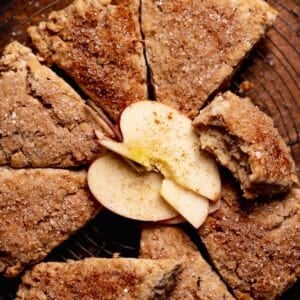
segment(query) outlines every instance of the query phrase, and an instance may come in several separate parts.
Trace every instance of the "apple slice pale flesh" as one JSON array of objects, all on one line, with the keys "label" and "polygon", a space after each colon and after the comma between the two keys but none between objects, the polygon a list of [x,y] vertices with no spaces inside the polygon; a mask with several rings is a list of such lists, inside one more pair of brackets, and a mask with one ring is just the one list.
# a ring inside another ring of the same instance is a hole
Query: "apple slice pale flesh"
[{"label": "apple slice pale flesh", "polygon": [[214,160],[206,153],[199,149],[199,139],[193,129],[191,120],[169,106],[153,101],[141,101],[128,106],[123,112],[120,119],[120,127],[123,138],[123,142],[119,143],[101,135],[99,139],[100,144],[113,151],[144,166],[148,170],[158,170],[167,178],[172,180],[182,186],[213,201],[218,200],[221,190],[221,185],[220,178],[217,166]]},{"label": "apple slice pale flesh", "polygon": [[152,172],[140,174],[130,167],[127,162],[115,154],[111,153],[101,157],[92,163],[88,172],[88,183],[90,190],[93,195],[103,206],[119,215],[129,218],[142,221],[159,221],[175,217],[179,214],[166,202],[160,197],[160,189],[162,182],[162,175]]},{"label": "apple slice pale flesh", "polygon": [[189,190],[185,189],[174,182],[168,179],[164,179],[162,184],[160,193],[162,197],[190,223],[193,227],[198,228],[203,224],[206,219],[208,215],[209,207],[209,200]]},{"label": "apple slice pale flesh", "polygon": [[157,222],[160,224],[165,225],[175,225],[183,223],[187,222],[186,221],[183,217],[179,215],[180,216],[177,216],[173,218]]},{"label": "apple slice pale flesh", "polygon": [[[177,216],[173,218],[161,221],[159,221],[160,224],[165,225],[173,225],[180,224],[186,222],[186,219],[184,218],[180,215]],[[208,214],[212,214],[219,210],[219,209],[221,205],[221,201],[220,199],[214,202],[210,201],[209,202],[209,209]]]}]

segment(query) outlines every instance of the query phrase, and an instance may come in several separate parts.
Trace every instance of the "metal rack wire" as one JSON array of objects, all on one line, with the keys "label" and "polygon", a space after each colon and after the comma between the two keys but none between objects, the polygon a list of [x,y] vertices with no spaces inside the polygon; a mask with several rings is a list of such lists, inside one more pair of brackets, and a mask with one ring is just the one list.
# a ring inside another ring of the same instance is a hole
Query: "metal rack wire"
[{"label": "metal rack wire", "polygon": [[[300,171],[300,85],[299,77],[300,65],[299,57],[300,53],[300,44],[299,40],[300,30],[300,2],[296,0],[269,0],[268,2],[280,12],[274,27],[269,31],[266,37],[249,57],[234,78],[230,87],[230,89],[238,93],[241,82],[250,81],[255,87],[244,94],[249,97],[268,114],[272,116],[280,132],[291,147],[292,153],[296,161],[298,172]],[[64,261],[68,259],[81,259],[85,257],[94,256],[110,257],[117,252],[124,256],[130,256],[134,257],[138,255],[139,226],[137,222],[127,220],[104,211],[84,228],[55,250],[48,256],[47,260]],[[28,42],[26,29],[30,24],[35,24],[45,17],[51,11],[60,9],[68,5],[73,0],[0,0],[0,52],[9,41],[16,39],[24,43]],[[9,280],[0,277],[0,299],[13,299],[20,279]],[[295,286],[290,292],[285,295],[282,299],[296,300],[300,293],[299,287]]]}]

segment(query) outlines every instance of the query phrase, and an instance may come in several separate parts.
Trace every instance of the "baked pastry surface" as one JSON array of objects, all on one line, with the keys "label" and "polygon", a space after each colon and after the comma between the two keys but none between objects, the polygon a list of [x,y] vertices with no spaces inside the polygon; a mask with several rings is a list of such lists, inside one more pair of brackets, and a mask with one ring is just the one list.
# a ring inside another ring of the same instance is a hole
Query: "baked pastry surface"
[{"label": "baked pastry surface", "polygon": [[83,299],[87,300],[104,299],[110,300],[121,299],[127,300],[132,299],[168,299],[167,294],[174,283],[176,277],[180,269],[180,264],[175,260],[168,259],[162,260],[139,259],[125,258],[114,258],[110,259],[100,258],[89,258],[81,261],[70,261],[66,263],[58,263],[52,262],[39,264],[30,271],[28,271],[22,279],[22,283],[19,289],[17,299],[27,300],[32,299],[42,300],[43,299]]},{"label": "baked pastry surface", "polygon": [[204,259],[202,257],[199,251],[186,234],[179,228],[168,226],[150,226],[143,226],[140,245],[140,257],[143,258],[160,259],[169,258],[173,258],[181,262],[183,266],[183,270],[181,274],[179,274],[177,282],[168,299],[204,299],[217,300],[221,299],[228,300],[234,299],[228,291],[225,285]]},{"label": "baked pastry surface", "polygon": [[300,275],[300,253],[299,249],[300,241],[299,229],[300,219],[300,189],[293,189],[290,193],[272,200],[258,201],[243,201],[238,193],[238,189],[230,183],[224,181],[222,191],[221,208],[209,217],[199,231],[200,236],[203,241],[214,264],[222,277],[232,289],[238,299],[276,299],[286,290],[296,282]]},{"label": "baked pastry surface", "polygon": [[47,21],[41,22],[38,26],[29,28],[28,32],[42,59],[46,60],[50,64],[55,63],[77,82],[82,89],[96,104],[104,109],[116,121],[124,108],[130,104],[147,98],[146,75],[146,69],[138,17],[139,0],[120,0],[116,1],[98,0],[77,0],[63,10],[50,13]]},{"label": "baked pastry surface", "polygon": [[47,67],[41,65],[30,49],[16,42],[12,42],[5,49],[4,54],[0,61],[0,165],[9,165],[15,168],[30,167],[71,167],[86,164],[101,154],[104,150],[97,144],[94,129],[101,130],[97,123],[93,120],[86,110],[84,101],[80,97],[70,86]]},{"label": "baked pastry surface", "polygon": [[274,22],[277,12],[264,1],[258,0],[215,0],[203,1],[181,0],[177,1],[169,0],[160,1],[156,0],[143,0],[141,17],[142,23],[142,31],[144,35],[147,60],[151,71],[154,90],[157,100],[172,106],[188,116],[193,118],[198,114],[199,110],[210,95],[228,82],[241,61],[264,34],[267,28]]},{"label": "baked pastry surface", "polygon": [[209,105],[202,110],[195,120],[193,124],[199,134],[201,148],[212,153],[223,166],[227,167],[240,182],[246,198],[254,198],[261,195],[270,195],[287,191],[298,182],[295,169],[295,164],[290,154],[290,150],[274,126],[273,120],[252,103],[249,98],[241,98],[230,92],[226,92],[217,96]]},{"label": "baked pastry surface", "polygon": [[45,258],[50,251],[69,237],[69,236],[82,227],[99,211],[100,207],[99,203],[92,198],[87,186],[86,172],[51,169],[32,169],[16,170],[1,168],[0,171],[0,274],[2,271],[6,277],[13,277],[19,274],[26,266],[37,262]]}]

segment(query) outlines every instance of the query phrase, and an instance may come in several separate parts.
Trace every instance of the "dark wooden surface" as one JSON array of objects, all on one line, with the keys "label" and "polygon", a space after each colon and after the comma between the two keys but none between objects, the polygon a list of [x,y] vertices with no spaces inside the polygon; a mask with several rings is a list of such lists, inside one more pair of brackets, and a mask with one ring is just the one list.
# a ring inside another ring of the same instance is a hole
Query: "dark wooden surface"
[{"label": "dark wooden surface", "polygon": [[[250,81],[253,85],[252,89],[243,94],[248,96],[268,114],[273,117],[275,124],[290,147],[297,165],[298,175],[300,171],[300,75],[300,61],[299,57],[300,49],[300,0],[269,0],[268,2],[280,12],[279,16],[273,28],[269,30],[265,39],[261,42],[244,63],[232,82],[230,89],[239,94],[239,85],[244,81]],[[50,254],[47,260],[65,261],[67,259],[81,259],[88,256],[98,256],[111,257],[115,252],[119,252],[123,256],[136,256],[138,252],[139,230],[139,224],[116,216],[108,212],[103,212],[85,228]],[[27,43],[26,29],[29,25],[34,24],[44,18],[50,11],[60,9],[68,5],[73,0],[41,0],[37,1],[19,0],[0,0],[0,54],[5,44],[14,39]],[[4,279],[0,275],[0,299],[13,299],[19,279],[11,280]],[[300,300],[300,287],[299,282],[281,298],[287,300]]]}]

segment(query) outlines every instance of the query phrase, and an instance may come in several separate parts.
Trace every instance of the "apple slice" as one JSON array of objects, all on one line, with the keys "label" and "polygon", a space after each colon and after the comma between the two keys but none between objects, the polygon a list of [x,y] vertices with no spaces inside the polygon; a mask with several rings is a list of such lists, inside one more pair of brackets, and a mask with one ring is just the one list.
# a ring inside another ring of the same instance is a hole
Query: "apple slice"
[{"label": "apple slice", "polygon": [[165,225],[175,225],[180,224],[186,222],[186,218],[185,220],[183,217],[179,215],[173,218],[157,222],[160,224]]},{"label": "apple slice", "polygon": [[128,106],[123,112],[120,119],[120,127],[123,138],[123,142],[119,143],[102,135],[99,136],[99,143],[105,147],[117,153],[142,165],[148,170],[159,170],[165,177],[170,179],[182,186],[209,199],[214,201],[218,199],[221,191],[221,184],[218,169],[214,160],[206,153],[199,150],[199,139],[193,129],[191,120],[181,114],[176,110],[168,106],[158,102],[152,101],[141,101]]},{"label": "apple slice", "polygon": [[221,206],[221,199],[220,199],[215,202],[211,202],[210,200],[209,207],[209,214],[212,214],[218,210],[219,210],[219,209]]},{"label": "apple slice", "polygon": [[160,197],[160,189],[162,182],[162,175],[153,172],[141,174],[136,172],[120,157],[112,153],[99,158],[93,162],[88,171],[88,184],[91,192],[96,199],[106,208],[118,214],[128,218],[144,221],[157,221],[172,218],[179,214],[166,202]]},{"label": "apple slice", "polygon": [[175,209],[191,224],[196,228],[198,228],[203,224],[206,219],[208,215],[209,207],[209,200],[189,190],[185,189],[174,182],[168,179],[164,179],[161,188],[160,192],[163,198]]},{"label": "apple slice", "polygon": [[[180,215],[177,216],[173,218],[157,222],[164,225],[173,225],[180,224],[186,222],[186,219],[184,218]],[[209,209],[208,214],[212,214],[216,212],[220,208],[221,204],[221,200],[220,199],[214,202],[210,201],[209,202]]]}]

